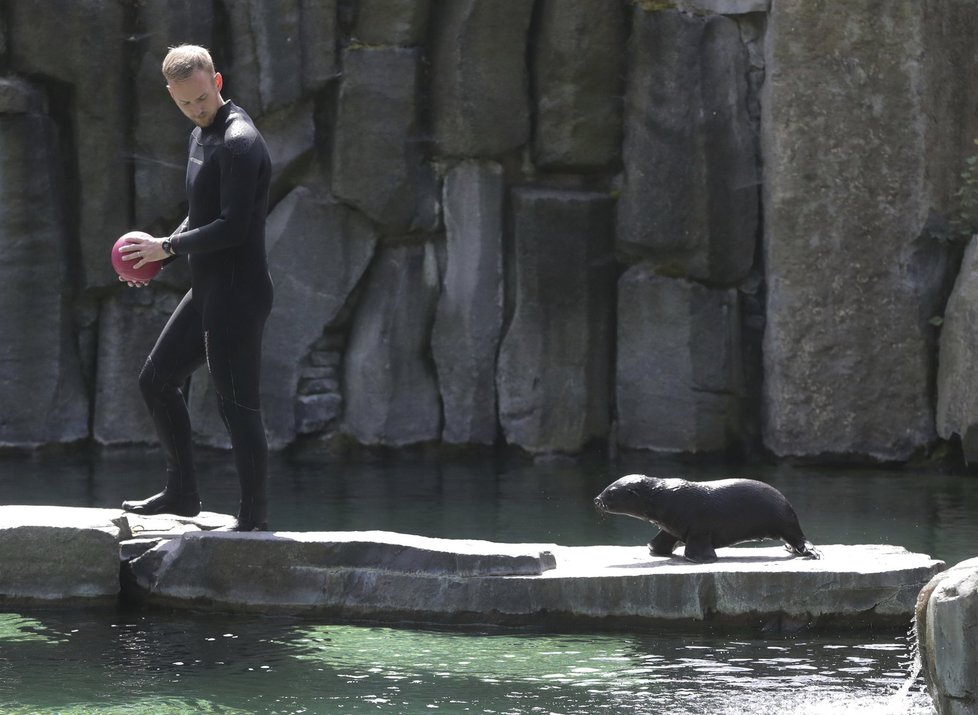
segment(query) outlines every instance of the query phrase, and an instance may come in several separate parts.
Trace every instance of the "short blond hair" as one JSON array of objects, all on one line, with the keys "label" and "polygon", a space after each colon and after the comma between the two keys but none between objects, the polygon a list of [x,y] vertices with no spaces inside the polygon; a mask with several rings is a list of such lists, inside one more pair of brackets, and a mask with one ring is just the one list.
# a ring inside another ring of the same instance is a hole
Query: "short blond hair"
[{"label": "short blond hair", "polygon": [[198,70],[204,70],[211,74],[215,72],[213,61],[208,50],[202,46],[185,44],[170,48],[162,64],[162,72],[168,83],[180,82],[186,80]]}]

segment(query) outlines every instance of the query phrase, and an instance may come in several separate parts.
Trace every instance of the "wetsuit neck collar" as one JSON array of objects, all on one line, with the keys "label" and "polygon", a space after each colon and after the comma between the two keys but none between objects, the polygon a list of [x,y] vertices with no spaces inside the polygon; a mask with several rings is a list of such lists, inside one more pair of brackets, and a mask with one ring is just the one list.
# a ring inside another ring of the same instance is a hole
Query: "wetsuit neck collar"
[{"label": "wetsuit neck collar", "polygon": [[227,100],[216,113],[213,122],[201,131],[203,132],[216,131],[222,131],[222,133],[228,117],[234,107],[232,100]]}]

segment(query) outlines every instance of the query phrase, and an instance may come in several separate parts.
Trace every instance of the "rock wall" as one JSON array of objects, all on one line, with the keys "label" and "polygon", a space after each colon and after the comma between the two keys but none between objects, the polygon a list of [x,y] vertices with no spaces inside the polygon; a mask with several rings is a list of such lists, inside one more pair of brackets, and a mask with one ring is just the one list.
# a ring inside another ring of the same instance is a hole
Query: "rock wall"
[{"label": "rock wall", "polygon": [[[93,441],[105,445],[155,440],[136,390],[136,377],[160,325],[188,283],[179,261],[137,295],[112,276],[107,254],[115,237],[134,227],[162,236],[182,219],[186,121],[167,96],[159,67],[168,45],[192,41],[210,46],[231,97],[255,116],[274,157],[268,247],[277,300],[266,332],[262,389],[267,429],[275,449],[301,443],[510,445],[534,454],[579,452],[592,444],[675,453],[743,453],[904,459],[935,444],[939,317],[957,269],[954,253],[931,234],[951,216],[958,172],[978,130],[978,62],[972,53],[978,9],[967,0],[858,0],[831,14],[804,0],[454,0],[445,3],[408,0],[56,0],[40,15],[33,0],[6,0],[0,19],[0,364],[0,448]],[[187,385],[196,438],[204,445],[228,446],[205,372]],[[972,412],[941,423],[940,437],[950,438],[978,419]]]}]

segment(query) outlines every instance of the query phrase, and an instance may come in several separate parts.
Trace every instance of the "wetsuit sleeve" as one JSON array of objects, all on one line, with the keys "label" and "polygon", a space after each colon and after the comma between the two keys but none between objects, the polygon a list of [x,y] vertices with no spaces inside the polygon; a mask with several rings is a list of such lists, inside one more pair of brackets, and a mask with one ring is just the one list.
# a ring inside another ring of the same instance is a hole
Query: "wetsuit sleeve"
[{"label": "wetsuit sleeve", "polygon": [[[219,217],[208,224],[184,232],[176,237],[172,245],[177,254],[188,254],[221,250],[243,243],[251,233],[250,222],[255,219],[256,205],[262,205],[258,200],[258,188],[264,171],[266,154],[263,143],[257,140],[257,132],[252,131],[228,138],[219,150],[221,212]],[[264,215],[256,220],[265,220]]]},{"label": "wetsuit sleeve", "polygon": [[[186,230],[186,228],[189,222],[189,216],[184,218],[184,219],[172,233],[168,236],[171,240],[171,249],[172,247],[172,239]],[[179,257],[175,254],[163,260],[162,263],[163,267],[167,266]]]}]

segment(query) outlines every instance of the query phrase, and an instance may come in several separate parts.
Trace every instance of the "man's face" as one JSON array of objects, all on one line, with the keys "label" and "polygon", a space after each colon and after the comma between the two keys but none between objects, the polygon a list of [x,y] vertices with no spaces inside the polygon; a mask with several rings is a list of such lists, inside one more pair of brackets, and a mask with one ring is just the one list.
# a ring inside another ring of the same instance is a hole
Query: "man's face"
[{"label": "man's face", "polygon": [[207,127],[213,122],[216,114],[223,104],[220,92],[222,81],[220,73],[211,74],[204,70],[198,70],[185,80],[168,84],[167,88],[172,98],[183,113],[198,126]]}]

